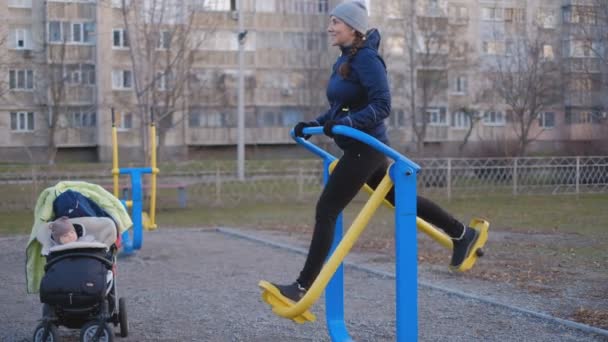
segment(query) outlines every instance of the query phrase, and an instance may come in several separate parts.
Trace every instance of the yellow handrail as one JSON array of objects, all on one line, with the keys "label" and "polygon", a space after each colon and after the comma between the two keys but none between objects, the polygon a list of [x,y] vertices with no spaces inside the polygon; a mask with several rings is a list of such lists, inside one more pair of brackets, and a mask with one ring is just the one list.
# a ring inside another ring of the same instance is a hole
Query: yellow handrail
[{"label": "yellow handrail", "polygon": [[117,128],[113,119],[112,126],[112,164],[113,186],[113,193],[116,198],[119,198],[119,176],[118,155],[118,151]]}]

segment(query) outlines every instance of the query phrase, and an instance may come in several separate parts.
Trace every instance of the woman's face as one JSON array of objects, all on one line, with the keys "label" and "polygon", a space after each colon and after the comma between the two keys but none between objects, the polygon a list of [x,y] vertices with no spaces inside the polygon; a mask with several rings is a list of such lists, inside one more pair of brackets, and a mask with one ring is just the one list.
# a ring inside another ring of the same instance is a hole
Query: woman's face
[{"label": "woman's face", "polygon": [[345,23],[339,19],[331,15],[330,18],[328,29],[327,29],[332,46],[351,46],[355,38],[355,30]]}]

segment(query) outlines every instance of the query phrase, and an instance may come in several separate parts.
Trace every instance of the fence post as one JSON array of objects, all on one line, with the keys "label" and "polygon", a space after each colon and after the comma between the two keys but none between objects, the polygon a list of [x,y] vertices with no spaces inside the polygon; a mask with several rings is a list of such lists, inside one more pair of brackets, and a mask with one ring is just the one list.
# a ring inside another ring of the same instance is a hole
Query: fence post
[{"label": "fence post", "polygon": [[448,201],[451,200],[451,175],[452,167],[451,158],[448,158],[447,161],[447,170],[446,177],[447,193],[447,197]]},{"label": "fence post", "polygon": [[517,185],[518,180],[518,176],[517,172],[518,166],[518,157],[514,158],[513,167],[513,195],[516,196],[518,192],[518,183]]},{"label": "fence post", "polygon": [[580,189],[580,156],[577,156],[576,159],[576,177],[575,192],[578,196]]},{"label": "fence post", "polygon": [[221,203],[221,174],[219,166],[216,166],[215,188],[216,202],[217,204]]}]

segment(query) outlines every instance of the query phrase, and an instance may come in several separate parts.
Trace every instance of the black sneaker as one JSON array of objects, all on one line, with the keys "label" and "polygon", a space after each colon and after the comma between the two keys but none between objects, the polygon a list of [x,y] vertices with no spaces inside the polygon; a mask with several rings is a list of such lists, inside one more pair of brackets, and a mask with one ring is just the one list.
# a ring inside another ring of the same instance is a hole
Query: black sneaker
[{"label": "black sneaker", "polygon": [[287,298],[295,302],[297,302],[305,295],[307,290],[303,287],[297,282],[297,281],[289,285],[281,285],[273,284],[274,286],[278,288],[281,294]]},{"label": "black sneaker", "polygon": [[453,239],[453,252],[451,260],[450,267],[453,270],[457,270],[461,265],[469,256],[472,251],[471,249],[477,240],[480,234],[475,228],[467,227],[465,232],[461,239]]}]

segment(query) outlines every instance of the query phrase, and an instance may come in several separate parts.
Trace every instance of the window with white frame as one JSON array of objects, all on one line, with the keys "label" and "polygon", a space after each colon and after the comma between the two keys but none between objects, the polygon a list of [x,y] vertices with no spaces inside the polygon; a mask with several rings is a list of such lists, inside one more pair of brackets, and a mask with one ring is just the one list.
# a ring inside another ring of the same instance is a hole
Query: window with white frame
[{"label": "window with white frame", "polygon": [[502,8],[490,7],[482,7],[481,10],[481,14],[482,20],[494,21],[498,21],[503,19],[503,10]]},{"label": "window with white frame", "polygon": [[452,127],[453,127],[457,129],[469,129],[471,125],[471,115],[462,111],[458,111],[453,113],[452,120]]},{"label": "window with white frame", "polygon": [[463,75],[459,75],[454,78],[453,91],[453,93],[458,94],[466,94],[467,92],[467,76]]},{"label": "window with white frame", "polygon": [[11,8],[32,8],[32,0],[8,0],[8,7]]},{"label": "window with white frame", "polygon": [[16,49],[31,49],[31,30],[28,28],[18,28],[13,30],[14,43],[13,48]]},{"label": "window with white frame", "polygon": [[127,31],[124,29],[113,29],[113,47],[116,48],[124,48],[129,47],[129,41]]},{"label": "window with white frame", "polygon": [[92,127],[96,127],[96,113],[87,111],[73,111],[68,114],[69,118],[68,122],[69,122],[70,127],[75,128]]},{"label": "window with white frame", "polygon": [[426,110],[427,118],[426,116],[427,122],[430,126],[447,126],[447,117],[445,111],[444,111],[439,108],[431,108]]},{"label": "window with white frame", "polygon": [[503,54],[505,50],[505,43],[502,41],[483,41],[482,44],[482,50],[484,54],[489,55],[496,55]]},{"label": "window with white frame", "polygon": [[269,0],[259,1],[259,0],[255,2],[255,8],[256,12],[264,12],[273,13],[276,11],[276,7],[275,0]]},{"label": "window with white frame", "polygon": [[113,89],[118,90],[132,89],[132,74],[131,70],[112,70],[112,85]]},{"label": "window with white frame", "polygon": [[403,37],[387,37],[385,41],[385,45],[387,49],[390,54],[396,56],[400,56],[404,54],[405,50],[405,38]]},{"label": "window with white frame", "polygon": [[129,6],[131,1],[130,0],[111,0],[111,6],[114,8],[123,8],[123,1],[124,1],[124,5],[128,7]]},{"label": "window with white frame", "polygon": [[190,112],[188,118],[188,127],[201,127],[201,113],[197,111],[193,111],[195,112]]},{"label": "window with white frame", "polygon": [[34,74],[33,70],[29,69],[9,69],[9,89],[14,90],[30,90],[34,88]]},{"label": "window with white frame", "polygon": [[198,6],[199,6],[198,10],[207,11],[237,11],[236,4],[237,0],[206,0],[200,2]]},{"label": "window with white frame", "polygon": [[157,49],[161,49],[165,50],[170,48],[172,35],[171,37],[171,31],[159,31],[158,36]]},{"label": "window with white frame", "polygon": [[48,41],[51,42],[61,42],[63,41],[62,36],[63,38],[62,31],[62,22],[58,21],[49,21],[48,28],[49,35],[48,37]]},{"label": "window with white frame", "polygon": [[157,72],[156,77],[156,85],[158,90],[163,91],[167,90],[168,88],[168,78],[166,73],[162,72]]},{"label": "window with white frame", "polygon": [[543,46],[543,50],[542,55],[543,59],[549,60],[553,60],[554,58],[554,54],[552,45],[548,44],[544,44]]},{"label": "window with white frame", "polygon": [[34,130],[34,112],[11,112],[10,117],[11,131],[20,132],[26,132]]},{"label": "window with white frame", "polygon": [[540,127],[546,129],[555,127],[555,113],[553,112],[543,112],[539,114],[538,122]]},{"label": "window with white frame", "polygon": [[483,120],[484,125],[489,126],[501,126],[505,125],[506,121],[504,113],[499,111],[488,111],[484,113]]},{"label": "window with white frame", "polygon": [[[68,64],[63,67],[63,75],[56,74],[57,79],[63,79],[67,83],[73,85],[95,85],[95,65],[87,64]],[[55,72],[59,72],[56,69]]]},{"label": "window with white frame", "polygon": [[125,131],[133,128],[133,117],[132,113],[125,112],[127,113],[118,112],[115,117],[117,130]]},{"label": "window with white frame", "polygon": [[48,41],[51,43],[63,43],[88,44],[94,43],[95,31],[96,26],[94,22],[80,22],[58,21],[49,21],[48,26]]},{"label": "window with white frame", "polygon": [[540,27],[548,29],[552,29],[556,27],[556,23],[557,23],[556,19],[556,14],[554,9],[546,8],[541,8],[537,13],[537,23]]}]

